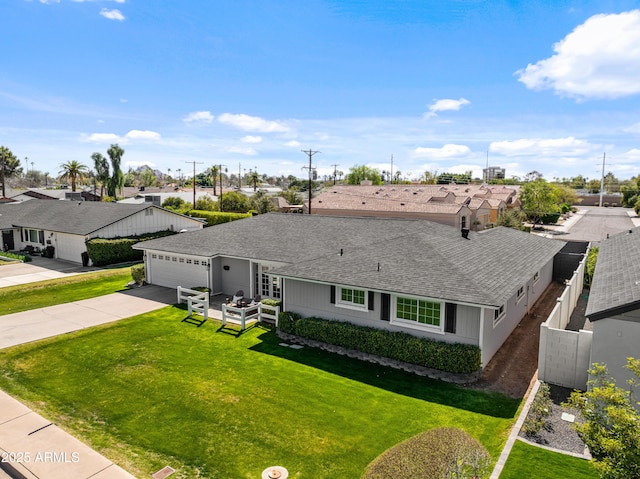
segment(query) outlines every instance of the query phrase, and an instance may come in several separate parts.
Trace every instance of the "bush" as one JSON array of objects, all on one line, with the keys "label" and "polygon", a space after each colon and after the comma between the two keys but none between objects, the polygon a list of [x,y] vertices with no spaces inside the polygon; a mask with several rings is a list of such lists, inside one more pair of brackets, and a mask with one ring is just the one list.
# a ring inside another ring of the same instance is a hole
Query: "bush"
[{"label": "bush", "polygon": [[312,317],[303,318],[296,313],[286,312],[280,314],[278,323],[281,330],[301,337],[396,360],[458,374],[474,373],[480,369],[480,350],[477,346],[458,343],[448,343],[427,338],[421,338],[405,333],[355,325],[351,323]]},{"label": "bush", "polygon": [[235,221],[241,219],[247,218],[253,216],[249,213],[240,213],[218,212],[199,210],[192,210],[188,212],[188,216],[199,218],[204,218],[207,222],[207,226],[211,226],[224,223]]},{"label": "bush", "polygon": [[587,261],[585,267],[584,280],[584,284],[586,287],[590,287],[592,282],[593,277],[597,260],[598,253],[599,251],[599,247],[595,246],[591,247],[587,256]]},{"label": "bush", "polygon": [[86,242],[87,252],[93,265],[98,266],[134,261],[141,261],[143,258],[143,252],[139,250],[135,250],[131,247],[138,242],[174,234],[176,232],[168,231],[161,231],[163,232],[152,233],[134,237],[105,239],[101,238],[94,238]]},{"label": "bush", "polygon": [[464,430],[456,428],[435,428],[408,439],[384,452],[368,465],[360,479],[413,479],[418,478],[427,479],[480,477],[486,472],[491,461],[490,455],[484,446]]},{"label": "bush", "polygon": [[20,260],[18,261],[25,262],[31,262],[32,260],[31,256],[27,254],[16,254],[8,252],[4,252],[0,251],[0,256],[2,256],[6,258]]},{"label": "bush", "polygon": [[146,280],[145,273],[145,269],[144,264],[137,264],[131,267],[131,273],[133,281],[137,284],[140,285],[144,284],[145,280]]},{"label": "bush", "polygon": [[541,383],[538,391],[531,405],[530,410],[523,424],[523,432],[529,437],[536,436],[542,429],[546,427],[548,417],[550,416],[552,408],[552,402],[550,398],[550,387],[545,383]]},{"label": "bush", "polygon": [[559,219],[561,215],[560,213],[551,213],[553,214],[548,214],[541,216],[540,220],[542,224],[556,224]]}]

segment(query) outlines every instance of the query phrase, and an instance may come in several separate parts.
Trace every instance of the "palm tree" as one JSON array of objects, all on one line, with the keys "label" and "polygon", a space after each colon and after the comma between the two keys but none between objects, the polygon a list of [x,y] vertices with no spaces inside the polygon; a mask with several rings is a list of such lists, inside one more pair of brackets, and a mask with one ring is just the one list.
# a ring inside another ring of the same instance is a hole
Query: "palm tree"
[{"label": "palm tree", "polygon": [[213,190],[214,196],[217,196],[216,184],[219,171],[219,167],[215,165],[209,169],[209,174],[212,178]]},{"label": "palm tree", "polygon": [[249,176],[248,179],[250,183],[254,183],[253,184],[254,193],[257,189],[257,184],[260,180],[260,175],[256,172],[258,171],[252,171]]},{"label": "palm tree", "polygon": [[76,181],[78,180],[82,181],[86,176],[89,170],[87,166],[75,160],[69,161],[60,165],[62,169],[59,173],[61,176],[61,180],[66,180],[68,179],[71,183],[72,188],[72,192],[76,192]]}]

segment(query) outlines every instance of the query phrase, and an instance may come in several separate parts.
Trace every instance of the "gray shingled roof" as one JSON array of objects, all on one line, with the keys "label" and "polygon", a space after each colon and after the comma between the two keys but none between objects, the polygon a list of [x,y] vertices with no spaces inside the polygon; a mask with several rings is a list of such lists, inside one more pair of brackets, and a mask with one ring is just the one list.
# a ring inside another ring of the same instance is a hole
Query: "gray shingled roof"
[{"label": "gray shingled roof", "polygon": [[640,228],[635,228],[626,232],[617,234],[601,242],[585,315],[592,321],[612,316],[640,308],[640,256]]},{"label": "gray shingled roof", "polygon": [[470,233],[469,240],[462,238],[458,229],[424,220],[416,220],[308,215],[268,214],[179,235],[138,243],[137,248],[210,257],[229,256],[287,263],[272,272],[287,277],[444,299],[498,307],[503,304],[563,247],[564,243],[506,228],[497,228],[480,233]]},{"label": "gray shingled roof", "polygon": [[153,206],[148,204],[140,205],[125,205],[113,203],[60,200],[39,200],[35,199],[19,203],[0,205],[0,228],[23,227],[82,235],[87,235],[148,208]]}]

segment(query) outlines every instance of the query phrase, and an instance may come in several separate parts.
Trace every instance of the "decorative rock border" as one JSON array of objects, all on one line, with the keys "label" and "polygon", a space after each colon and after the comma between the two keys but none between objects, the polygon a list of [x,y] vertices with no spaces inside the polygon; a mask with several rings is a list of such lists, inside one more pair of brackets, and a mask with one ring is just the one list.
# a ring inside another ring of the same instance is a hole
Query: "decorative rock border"
[{"label": "decorative rock border", "polygon": [[282,332],[278,329],[276,333],[278,337],[286,341],[307,346],[316,348],[365,361],[406,371],[417,375],[460,385],[464,385],[477,382],[480,376],[481,371],[469,374],[457,374],[425,367],[367,353],[297,336],[292,334]]}]

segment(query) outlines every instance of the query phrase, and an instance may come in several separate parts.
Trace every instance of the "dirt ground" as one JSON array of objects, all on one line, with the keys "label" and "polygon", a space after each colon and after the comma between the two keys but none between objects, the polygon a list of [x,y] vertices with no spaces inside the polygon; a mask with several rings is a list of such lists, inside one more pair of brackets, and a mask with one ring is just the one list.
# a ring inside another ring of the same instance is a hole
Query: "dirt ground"
[{"label": "dirt ground", "polygon": [[547,318],[556,304],[556,300],[563,293],[564,285],[552,281],[539,299],[505,342],[489,363],[484,369],[481,377],[474,387],[480,389],[498,391],[514,398],[522,398],[533,384],[537,376],[539,338],[540,334],[540,326]]}]

